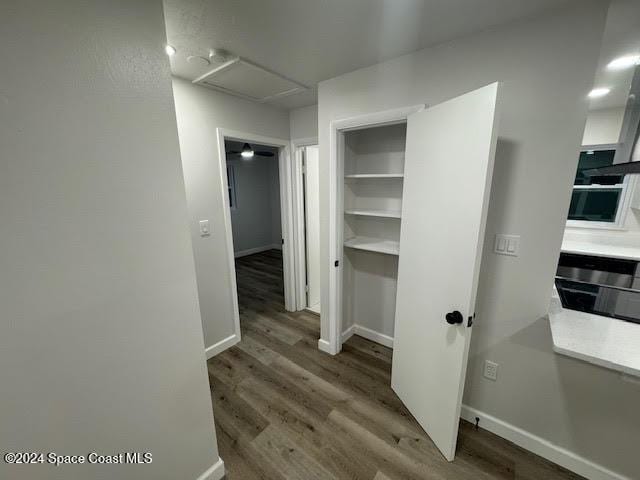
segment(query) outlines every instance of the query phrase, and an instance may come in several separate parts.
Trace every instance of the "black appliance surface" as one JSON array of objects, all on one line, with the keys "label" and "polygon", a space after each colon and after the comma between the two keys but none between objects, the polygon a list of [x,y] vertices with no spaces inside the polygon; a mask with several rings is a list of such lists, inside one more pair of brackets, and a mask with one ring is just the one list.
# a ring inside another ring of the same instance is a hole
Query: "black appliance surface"
[{"label": "black appliance surface", "polygon": [[555,284],[564,308],[615,318],[640,324],[640,268],[637,261],[607,258],[563,253],[560,258]]}]

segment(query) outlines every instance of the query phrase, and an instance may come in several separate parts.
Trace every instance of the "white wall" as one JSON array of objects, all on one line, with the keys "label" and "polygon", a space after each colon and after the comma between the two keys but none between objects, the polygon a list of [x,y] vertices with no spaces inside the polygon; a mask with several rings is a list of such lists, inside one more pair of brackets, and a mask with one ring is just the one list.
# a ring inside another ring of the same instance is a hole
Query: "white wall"
[{"label": "white wall", "polygon": [[[329,124],[330,120],[417,103],[435,104],[497,80],[504,82],[500,128],[474,329],[464,403],[586,458],[634,478],[640,478],[636,439],[640,438],[640,415],[636,414],[640,396],[640,385],[625,382],[614,372],[553,353],[549,325],[544,316],[548,308],[554,273],[561,243],[572,182],[587,111],[586,93],[590,90],[598,58],[607,2],[591,1],[571,2],[566,8],[549,15],[501,27],[369,67],[319,84],[319,117],[322,211],[322,230],[328,230],[328,166]],[[491,252],[495,233],[520,234],[522,239],[520,257],[497,256]],[[481,370],[485,358],[500,363],[497,383],[483,378]],[[323,291],[327,292],[329,271],[328,238],[323,238]],[[327,317],[322,318],[322,337],[328,339]],[[329,310],[324,294],[322,311]]]},{"label": "white wall", "polygon": [[592,145],[613,144],[618,143],[625,109],[623,106],[616,108],[612,108],[589,111],[586,121],[583,137],[582,145]]},{"label": "white wall", "polygon": [[293,140],[297,140],[313,138],[318,136],[318,104],[294,109],[289,111],[290,131],[290,138]]},{"label": "white wall", "polygon": [[235,174],[236,192],[236,208],[231,210],[234,250],[235,254],[242,254],[255,249],[271,247],[281,248],[280,197],[279,193],[278,160],[277,156],[269,158],[256,156],[249,160],[237,159],[227,160],[227,165],[233,165]]},{"label": "white wall", "polygon": [[181,170],[168,62],[163,50],[165,35],[161,2],[106,2],[97,0],[3,1],[0,17],[0,61],[4,67],[0,84],[0,296],[1,309],[0,334],[0,450],[85,455],[92,451],[107,454],[130,451],[152,452],[153,463],[146,465],[77,465],[65,466],[0,464],[0,478],[30,480],[88,478],[194,480],[218,460],[186,206]]},{"label": "white wall", "polygon": [[[227,247],[225,239],[222,198],[216,129],[220,127],[254,134],[289,139],[289,116],[287,111],[245,100],[192,84],[180,79],[174,79],[173,84],[179,137],[197,276],[197,281],[205,344],[209,347],[234,334],[233,299],[231,289]],[[199,237],[198,224],[199,219],[210,219],[212,230],[210,237]]]}]

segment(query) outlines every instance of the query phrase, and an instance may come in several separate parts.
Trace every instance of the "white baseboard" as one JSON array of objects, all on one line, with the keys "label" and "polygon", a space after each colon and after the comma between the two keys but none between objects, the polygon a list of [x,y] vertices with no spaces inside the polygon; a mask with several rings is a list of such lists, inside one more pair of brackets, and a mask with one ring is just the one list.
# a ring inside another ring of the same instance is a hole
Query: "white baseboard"
[{"label": "white baseboard", "polygon": [[355,325],[353,325],[341,333],[341,340],[343,344],[345,342],[355,334]]},{"label": "white baseboard", "polygon": [[355,334],[372,341],[380,344],[389,348],[393,348],[394,338],[390,336],[383,334],[363,326],[359,325],[353,325],[342,333],[342,341],[343,343],[348,340],[351,336]]},{"label": "white baseboard", "polygon": [[240,341],[240,337],[236,334],[232,334],[224,339],[206,348],[205,352],[207,360],[236,344]]},{"label": "white baseboard", "polygon": [[224,463],[220,457],[218,461],[209,468],[195,480],[220,480],[224,477],[225,473]]},{"label": "white baseboard", "polygon": [[476,416],[480,419],[479,426],[529,451],[591,480],[632,480],[630,478],[612,471],[570,451],[522,429],[466,405],[462,405],[461,417],[474,424]]},{"label": "white baseboard", "polygon": [[279,244],[272,244],[268,245],[257,247],[240,251],[234,252],[234,258],[237,258],[258,253],[266,251],[273,249],[281,250],[282,246]]},{"label": "white baseboard", "polygon": [[318,349],[322,351],[331,355],[335,355],[338,353],[332,349],[331,344],[327,341],[322,339],[318,339]]}]

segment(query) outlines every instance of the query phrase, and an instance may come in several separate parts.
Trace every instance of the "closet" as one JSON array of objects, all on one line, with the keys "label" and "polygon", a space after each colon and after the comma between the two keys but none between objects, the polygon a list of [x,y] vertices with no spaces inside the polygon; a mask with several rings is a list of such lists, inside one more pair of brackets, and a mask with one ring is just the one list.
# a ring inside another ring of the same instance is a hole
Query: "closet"
[{"label": "closet", "polygon": [[329,277],[327,296],[329,308],[319,347],[328,353],[337,354],[349,336],[356,334],[393,348],[391,387],[448,460],[454,458],[472,326],[475,321],[475,305],[496,144],[498,83],[494,83],[429,107],[414,106],[331,121],[329,136],[330,158],[329,232],[332,267]]},{"label": "closet", "polygon": [[396,124],[367,128],[346,132],[344,136],[343,223],[344,248],[342,273],[343,307],[342,315],[344,336],[355,333],[387,346],[391,347],[394,333],[395,304],[400,237],[406,133],[406,122]]}]

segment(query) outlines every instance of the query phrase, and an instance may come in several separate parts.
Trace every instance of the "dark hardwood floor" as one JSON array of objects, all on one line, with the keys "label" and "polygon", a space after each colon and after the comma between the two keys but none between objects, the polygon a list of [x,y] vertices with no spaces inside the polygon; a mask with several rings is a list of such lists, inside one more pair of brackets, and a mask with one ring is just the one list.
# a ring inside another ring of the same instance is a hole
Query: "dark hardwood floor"
[{"label": "dark hardwood floor", "polygon": [[478,430],[465,421],[461,423],[456,460],[450,464],[443,458],[390,388],[392,350],[356,336],[352,337],[336,357],[318,351],[319,318],[311,313],[288,313],[283,308],[282,258],[279,251],[274,250],[241,258],[236,260],[242,339],[239,344],[209,360],[208,364],[220,456],[225,462],[228,480],[276,479],[350,479],[377,480],[400,479],[501,479],[544,480],[581,478],[482,429]]}]

